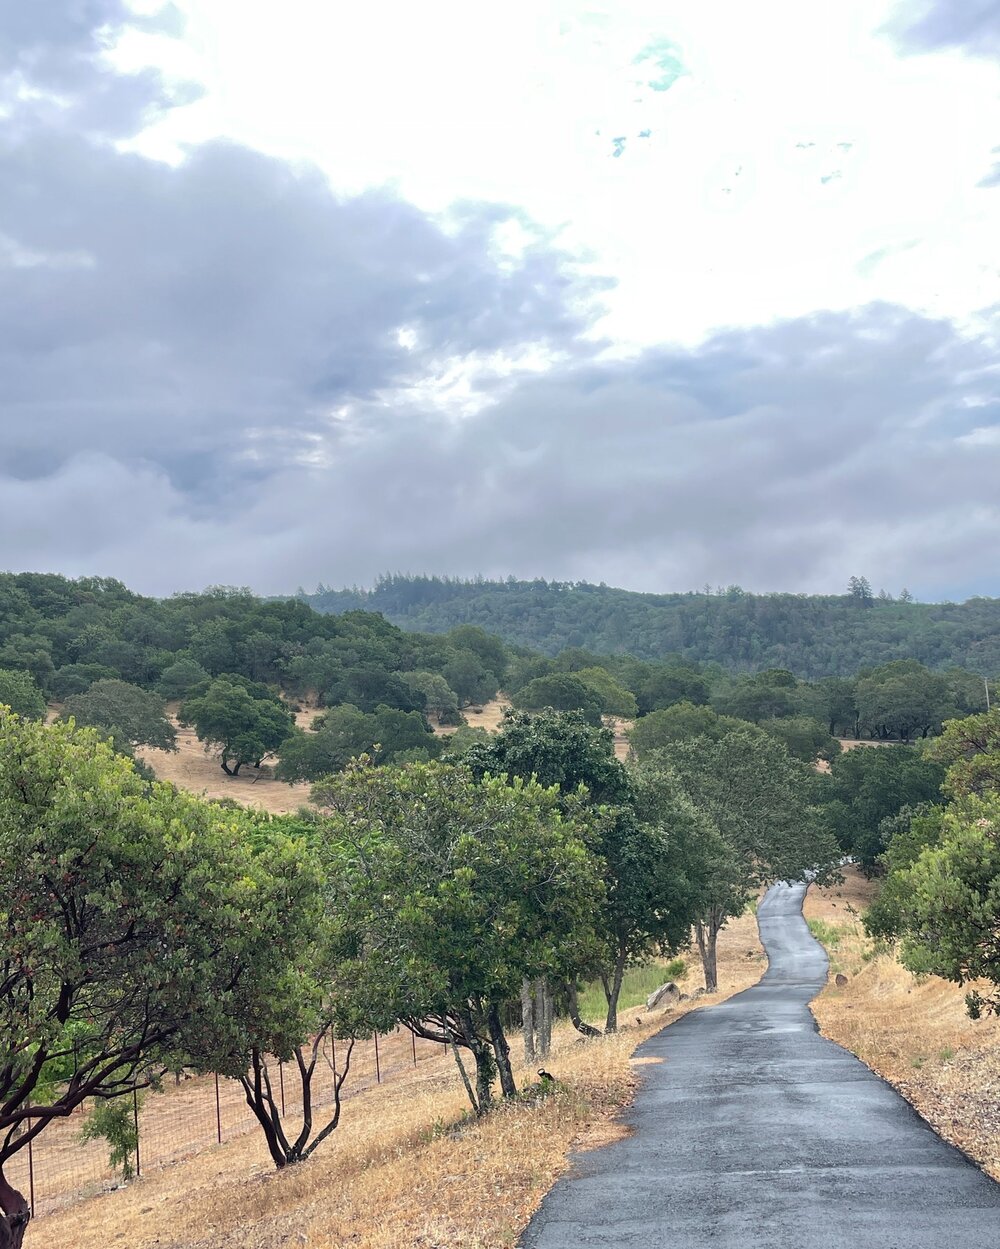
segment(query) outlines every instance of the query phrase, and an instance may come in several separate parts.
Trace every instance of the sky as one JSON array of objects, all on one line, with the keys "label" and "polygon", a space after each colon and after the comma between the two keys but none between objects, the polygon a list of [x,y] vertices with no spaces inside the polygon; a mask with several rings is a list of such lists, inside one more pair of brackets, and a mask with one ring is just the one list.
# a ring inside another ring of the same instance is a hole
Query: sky
[{"label": "sky", "polygon": [[851,574],[929,600],[1000,592],[1000,118],[1000,3],[989,0],[508,0],[508,4],[227,0],[0,0],[0,567],[116,577],[149,594],[235,583],[266,593],[373,582],[384,571],[588,580],[655,592],[734,584],[757,591],[842,592]]}]

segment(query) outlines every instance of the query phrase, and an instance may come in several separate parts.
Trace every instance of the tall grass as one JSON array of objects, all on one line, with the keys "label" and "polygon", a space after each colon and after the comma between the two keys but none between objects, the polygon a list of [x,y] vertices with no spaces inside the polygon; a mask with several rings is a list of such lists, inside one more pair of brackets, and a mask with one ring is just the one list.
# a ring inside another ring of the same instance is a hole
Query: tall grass
[{"label": "tall grass", "polygon": [[[669,981],[678,980],[685,974],[687,965],[684,959],[678,958],[667,962],[656,961],[629,969],[624,978],[618,1008],[622,1011],[643,1004],[654,990]],[[580,1016],[587,1022],[603,1025],[607,1011],[606,999],[600,980],[594,980],[579,993]]]}]

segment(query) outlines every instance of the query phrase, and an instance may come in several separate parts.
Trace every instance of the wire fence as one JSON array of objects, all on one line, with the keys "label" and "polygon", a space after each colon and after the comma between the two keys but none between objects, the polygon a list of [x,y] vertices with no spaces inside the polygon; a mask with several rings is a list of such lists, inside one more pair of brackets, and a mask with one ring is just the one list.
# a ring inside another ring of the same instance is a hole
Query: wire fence
[{"label": "wire fence", "polygon": [[[137,1130],[136,1175],[141,1175],[240,1136],[261,1130],[238,1081],[211,1075],[167,1078],[161,1091],[129,1096]],[[52,1121],[42,1134],[5,1163],[6,1178],[28,1198],[34,1217],[41,1217],[73,1202],[109,1190],[122,1181],[108,1164],[108,1143],[101,1139],[82,1141],[80,1132],[92,1106],[88,1101],[66,1118]],[[394,1032],[354,1044],[349,1075],[340,1093],[343,1100],[399,1077],[423,1063],[445,1054],[443,1045],[415,1037],[407,1030],[399,1028]],[[275,1096],[294,1129],[297,1114],[301,1124],[302,1092],[295,1063],[279,1064]],[[317,1065],[312,1091],[314,1112],[334,1103],[333,1072]],[[333,1060],[342,1062],[346,1042],[334,1042]]]}]

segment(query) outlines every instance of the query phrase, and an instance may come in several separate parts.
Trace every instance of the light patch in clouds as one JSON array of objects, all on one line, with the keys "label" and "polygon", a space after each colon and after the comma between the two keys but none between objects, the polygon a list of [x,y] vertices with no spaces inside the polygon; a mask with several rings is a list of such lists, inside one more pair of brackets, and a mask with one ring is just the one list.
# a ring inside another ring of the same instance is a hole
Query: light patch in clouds
[{"label": "light patch in clouds", "polygon": [[[986,187],[1000,130],[1000,73],[996,64],[949,50],[905,57],[886,29],[896,7],[887,0],[774,0],[766,10],[725,0],[682,0],[668,7],[646,0],[580,5],[574,0],[516,0],[498,10],[446,0],[430,9],[382,0],[352,9],[288,0],[277,27],[271,11],[230,0],[185,0],[191,21],[191,63],[211,88],[188,110],[176,110],[142,142],[150,151],[167,156],[184,142],[221,132],[275,152],[316,160],[344,192],[391,182],[406,198],[436,213],[458,198],[513,201],[533,218],[563,231],[563,242],[592,256],[594,269],[618,278],[602,333],[633,347],[669,339],[694,344],[712,329],[885,300],[960,319],[993,300],[1000,255],[997,207]],[[866,272],[864,257],[903,238],[916,241],[904,262]],[[682,67],[665,92],[644,85]],[[656,72],[637,75],[637,58]]]}]

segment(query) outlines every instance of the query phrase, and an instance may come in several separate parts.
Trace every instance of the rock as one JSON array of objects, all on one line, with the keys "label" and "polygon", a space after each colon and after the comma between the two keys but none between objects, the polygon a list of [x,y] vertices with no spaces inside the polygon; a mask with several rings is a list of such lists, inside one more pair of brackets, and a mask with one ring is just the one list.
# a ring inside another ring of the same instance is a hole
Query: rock
[{"label": "rock", "polygon": [[647,999],[646,1010],[654,1010],[678,1002],[681,996],[679,989],[674,982],[669,982],[657,988]]},{"label": "rock", "polygon": [[848,983],[848,977],[842,973],[838,973],[835,978],[836,987],[845,987]]}]

